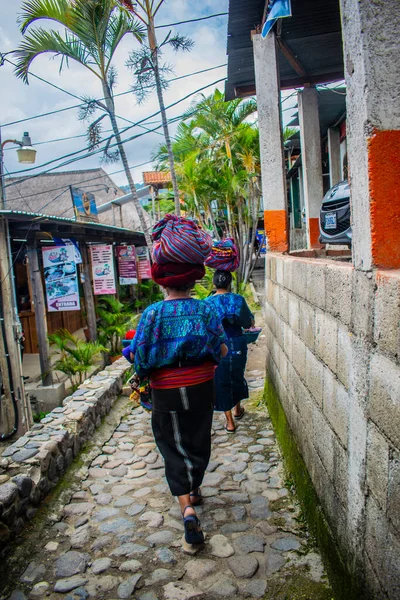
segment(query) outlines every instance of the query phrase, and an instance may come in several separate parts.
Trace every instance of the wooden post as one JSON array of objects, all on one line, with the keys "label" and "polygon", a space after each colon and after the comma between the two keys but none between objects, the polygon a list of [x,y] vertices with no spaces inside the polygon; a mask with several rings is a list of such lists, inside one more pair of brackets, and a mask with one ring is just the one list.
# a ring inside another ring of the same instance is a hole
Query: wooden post
[{"label": "wooden post", "polygon": [[[30,428],[32,421],[32,415],[29,402],[26,398],[22,373],[21,358],[19,344],[15,310],[13,306],[12,273],[12,264],[10,264],[7,241],[8,231],[8,225],[4,218],[0,218],[0,277],[3,307],[3,311],[5,338],[8,350],[9,359],[11,370],[12,382],[10,382],[18,408],[18,436],[24,433]],[[4,372],[3,362],[1,366],[4,378],[5,370]]]},{"label": "wooden post", "polygon": [[47,326],[46,307],[46,302],[43,287],[41,273],[39,263],[38,251],[36,246],[28,246],[27,255],[29,263],[29,272],[33,294],[33,301],[35,309],[35,316],[38,340],[42,385],[45,386],[53,385],[53,380],[50,359],[49,345],[47,337],[48,330]]},{"label": "wooden post", "polygon": [[[3,427],[2,433],[5,434],[10,433],[13,429],[14,422],[13,415],[14,411],[12,401],[12,393],[9,369],[6,353],[5,338],[4,334],[5,332],[3,322],[2,323],[3,318],[0,311],[0,366],[1,382],[5,401],[4,406],[0,406],[0,422]],[[0,295],[0,303],[2,299]]]},{"label": "wooden post", "polygon": [[97,329],[95,305],[93,290],[91,279],[91,271],[89,261],[87,244],[82,241],[80,245],[82,258],[82,267],[84,278],[83,286],[85,299],[87,318],[87,323],[89,331],[89,339],[93,342],[97,340]]}]

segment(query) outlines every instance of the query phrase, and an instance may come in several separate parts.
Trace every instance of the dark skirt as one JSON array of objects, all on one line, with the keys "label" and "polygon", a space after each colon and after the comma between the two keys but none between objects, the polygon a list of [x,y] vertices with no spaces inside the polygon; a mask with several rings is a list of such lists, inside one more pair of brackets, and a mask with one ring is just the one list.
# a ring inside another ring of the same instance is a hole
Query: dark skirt
[{"label": "dark skirt", "polygon": [[248,398],[248,386],[244,375],[247,359],[247,343],[244,335],[227,339],[228,353],[221,361],[215,373],[216,400],[215,411],[229,411],[241,400]]},{"label": "dark skirt", "polygon": [[210,458],[211,448],[211,431],[215,396],[214,383],[213,379],[207,382],[193,386],[171,389],[152,389],[152,396],[153,407],[152,416],[152,426],[155,439],[158,448],[165,461],[165,473],[172,495],[177,496],[188,494],[201,485]]}]

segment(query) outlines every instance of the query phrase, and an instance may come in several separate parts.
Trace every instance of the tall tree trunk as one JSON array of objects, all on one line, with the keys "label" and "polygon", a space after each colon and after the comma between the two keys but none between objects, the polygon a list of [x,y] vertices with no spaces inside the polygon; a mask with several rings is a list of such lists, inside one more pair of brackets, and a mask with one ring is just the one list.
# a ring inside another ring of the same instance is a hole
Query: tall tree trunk
[{"label": "tall tree trunk", "polygon": [[[250,242],[249,255],[249,259],[247,263],[246,268],[244,275],[244,283],[247,283],[254,267],[252,269],[252,260],[254,248],[258,218],[259,197],[257,195],[252,180],[250,184],[249,200],[251,217],[251,224],[252,234]],[[255,260],[257,260],[257,256]]]},{"label": "tall tree trunk", "polygon": [[211,204],[212,203],[207,203],[211,220],[213,227],[214,233],[214,237],[218,240],[220,240],[220,236],[218,232],[216,221],[214,216],[213,211]]},{"label": "tall tree trunk", "polygon": [[132,197],[139,219],[141,227],[145,236],[147,246],[151,249],[152,247],[152,242],[148,226],[145,219],[144,211],[139,201],[136,188],[130,171],[129,165],[119,130],[115,115],[115,110],[113,98],[107,82],[103,81],[103,91],[107,109],[109,114],[111,123],[118,147],[118,148],[130,189]]},{"label": "tall tree trunk", "polygon": [[154,20],[151,19],[148,26],[148,36],[149,44],[152,54],[156,87],[164,134],[167,149],[172,183],[174,195],[175,209],[176,215],[180,217],[180,203],[179,192],[175,168],[174,159],[167,118],[159,69],[158,56],[158,50],[154,27]]}]

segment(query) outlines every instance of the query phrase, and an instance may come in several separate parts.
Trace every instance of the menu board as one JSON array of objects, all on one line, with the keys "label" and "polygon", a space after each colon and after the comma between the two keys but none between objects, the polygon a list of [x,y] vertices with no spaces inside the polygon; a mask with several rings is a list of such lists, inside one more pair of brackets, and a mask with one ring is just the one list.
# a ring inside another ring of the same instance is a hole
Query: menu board
[{"label": "menu board", "polygon": [[151,274],[151,264],[149,250],[147,246],[142,247],[137,247],[136,250],[137,266],[139,278],[140,280],[145,279],[151,279],[152,275]]},{"label": "menu board", "polygon": [[113,250],[113,245],[99,245],[90,247],[91,253],[92,272],[93,278],[93,287],[95,295],[112,294],[116,293],[115,271],[114,267]]},{"label": "menu board", "polygon": [[126,246],[118,246],[116,250],[117,254],[118,263],[119,281],[120,285],[130,285],[138,283],[138,278],[136,260],[135,247],[130,245]]},{"label": "menu board", "polygon": [[74,250],[73,246],[54,246],[50,248],[42,248],[45,286],[46,290],[47,306],[49,312],[75,311],[80,310],[80,303],[77,272]]}]

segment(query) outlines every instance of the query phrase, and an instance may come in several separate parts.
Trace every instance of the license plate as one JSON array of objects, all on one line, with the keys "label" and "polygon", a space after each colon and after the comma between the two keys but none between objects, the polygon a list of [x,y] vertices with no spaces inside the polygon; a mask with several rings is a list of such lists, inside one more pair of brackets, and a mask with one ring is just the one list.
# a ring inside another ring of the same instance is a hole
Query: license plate
[{"label": "license plate", "polygon": [[337,227],[337,217],[336,213],[327,213],[325,216],[325,229],[336,229]]}]

